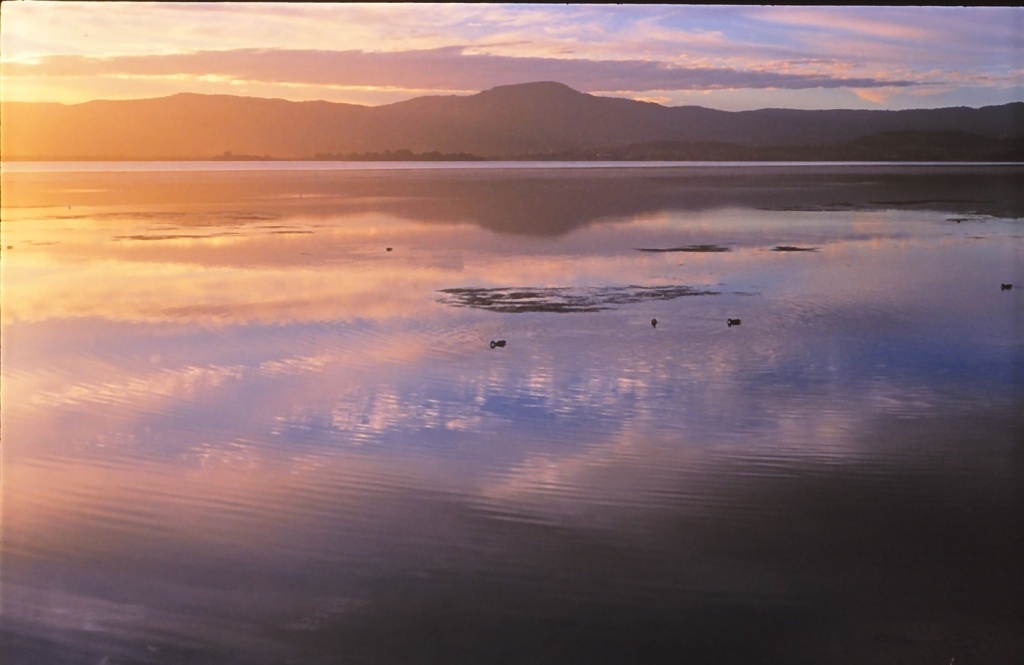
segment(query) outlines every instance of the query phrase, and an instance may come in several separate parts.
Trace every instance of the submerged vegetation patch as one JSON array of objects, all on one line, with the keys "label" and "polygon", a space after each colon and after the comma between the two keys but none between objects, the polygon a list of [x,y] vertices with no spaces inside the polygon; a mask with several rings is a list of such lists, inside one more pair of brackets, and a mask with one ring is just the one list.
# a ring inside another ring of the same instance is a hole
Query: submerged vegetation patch
[{"label": "submerged vegetation patch", "polygon": [[663,248],[637,248],[637,251],[653,253],[688,252],[703,253],[728,252],[732,250],[728,247],[710,244],[702,244],[700,245],[693,245],[681,247]]},{"label": "submerged vegetation patch", "polygon": [[698,289],[683,285],[643,286],[631,285],[626,286],[592,287],[577,288],[567,287],[540,288],[520,287],[494,288],[450,288],[441,290],[445,295],[440,302],[458,307],[466,307],[506,313],[539,312],[565,313],[602,311],[621,305],[637,303],[650,300],[669,300],[685,296],[719,295],[719,292]]}]

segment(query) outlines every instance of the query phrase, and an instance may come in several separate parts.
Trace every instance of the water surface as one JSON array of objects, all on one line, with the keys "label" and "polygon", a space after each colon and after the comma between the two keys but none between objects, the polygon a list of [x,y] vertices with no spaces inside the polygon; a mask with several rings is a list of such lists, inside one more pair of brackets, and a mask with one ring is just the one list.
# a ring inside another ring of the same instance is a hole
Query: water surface
[{"label": "water surface", "polygon": [[2,659],[3,663],[951,663],[1024,663],[1024,211],[1020,167],[851,165],[609,168],[484,168],[192,170],[62,171],[42,168],[3,173],[2,278],[3,432]]}]

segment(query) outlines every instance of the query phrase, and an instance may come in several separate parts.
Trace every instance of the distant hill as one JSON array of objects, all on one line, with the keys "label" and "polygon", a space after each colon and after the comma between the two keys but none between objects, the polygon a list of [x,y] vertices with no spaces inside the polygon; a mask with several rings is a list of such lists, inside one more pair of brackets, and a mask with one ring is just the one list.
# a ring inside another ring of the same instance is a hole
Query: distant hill
[{"label": "distant hill", "polygon": [[0,105],[0,148],[4,159],[208,159],[238,155],[281,159],[356,158],[360,155],[440,155],[454,158],[639,159],[1019,159],[1024,132],[1024,102],[989,107],[894,111],[825,110],[815,111],[772,109],[731,113],[693,106],[674,107],[582,93],[556,82],[541,82],[499,87],[469,96],[428,96],[379,107],[323,102],[292,102],[284,100],[184,93],[157,99],[90,102],[72,105],[9,102]]}]

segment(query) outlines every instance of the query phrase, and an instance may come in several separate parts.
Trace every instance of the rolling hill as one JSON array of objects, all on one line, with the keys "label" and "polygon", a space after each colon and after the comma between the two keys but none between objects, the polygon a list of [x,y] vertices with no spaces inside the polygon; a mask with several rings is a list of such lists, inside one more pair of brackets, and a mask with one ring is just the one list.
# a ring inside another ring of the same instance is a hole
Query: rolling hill
[{"label": "rolling hill", "polygon": [[88,102],[74,105],[10,102],[0,105],[0,149],[4,159],[211,159],[228,153],[278,159],[345,158],[358,154],[392,152],[477,155],[488,158],[526,158],[569,159],[624,158],[713,159],[851,159],[901,158],[902,154],[926,154],[935,159],[1019,159],[1024,135],[1024,102],[989,107],[894,111],[768,109],[729,113],[695,106],[669,107],[652,103],[584,94],[554,81],[497,87],[469,96],[429,96],[377,107],[325,102],[293,102],[275,99],[184,93],[156,99]]}]

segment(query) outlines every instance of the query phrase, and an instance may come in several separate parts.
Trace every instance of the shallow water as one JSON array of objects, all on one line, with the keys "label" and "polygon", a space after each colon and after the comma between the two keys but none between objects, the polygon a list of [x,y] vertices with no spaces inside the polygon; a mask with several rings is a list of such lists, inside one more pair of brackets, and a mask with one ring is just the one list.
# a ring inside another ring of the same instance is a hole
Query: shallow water
[{"label": "shallow water", "polygon": [[1024,646],[1024,169],[1011,167],[683,167],[576,169],[423,168],[398,171],[187,171],[4,172],[2,241],[3,557],[1,570],[3,663],[951,663],[1023,663]]}]

